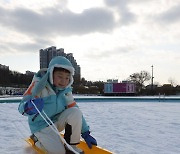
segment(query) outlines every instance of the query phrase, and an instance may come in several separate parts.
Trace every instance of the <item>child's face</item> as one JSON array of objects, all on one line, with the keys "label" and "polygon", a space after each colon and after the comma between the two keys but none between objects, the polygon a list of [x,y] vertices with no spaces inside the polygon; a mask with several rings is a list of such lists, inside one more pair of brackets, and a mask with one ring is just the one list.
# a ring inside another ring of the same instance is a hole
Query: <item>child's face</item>
[{"label": "child's face", "polygon": [[53,74],[53,84],[57,87],[61,88],[65,88],[69,83],[70,79],[70,73],[61,71],[55,71]]}]

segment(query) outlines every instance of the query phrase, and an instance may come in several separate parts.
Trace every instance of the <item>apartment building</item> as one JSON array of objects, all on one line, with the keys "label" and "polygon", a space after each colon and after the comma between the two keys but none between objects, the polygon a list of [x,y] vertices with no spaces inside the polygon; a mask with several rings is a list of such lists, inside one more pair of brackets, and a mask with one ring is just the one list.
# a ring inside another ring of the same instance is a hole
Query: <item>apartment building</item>
[{"label": "apartment building", "polygon": [[56,49],[56,47],[54,46],[50,46],[52,47],[49,47],[45,49],[41,49],[39,50],[40,64],[40,69],[43,68],[48,68],[49,63],[53,57],[60,56],[66,57],[72,64],[75,70],[74,80],[76,81],[80,81],[81,75],[81,69],[79,65],[77,63],[72,53],[67,53],[67,54],[65,53],[63,48]]}]

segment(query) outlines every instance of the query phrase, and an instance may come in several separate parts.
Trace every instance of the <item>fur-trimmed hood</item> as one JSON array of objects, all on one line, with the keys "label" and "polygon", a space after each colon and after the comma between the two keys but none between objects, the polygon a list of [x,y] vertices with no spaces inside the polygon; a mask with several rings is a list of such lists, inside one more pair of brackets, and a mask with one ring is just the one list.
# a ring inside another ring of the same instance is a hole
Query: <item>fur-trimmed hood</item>
[{"label": "fur-trimmed hood", "polygon": [[70,73],[70,81],[66,88],[71,86],[72,85],[74,80],[73,81],[74,69],[70,61],[64,57],[60,56],[58,56],[54,58],[50,61],[48,68],[49,76],[49,80],[52,85],[53,85],[53,71],[55,67],[63,68],[69,71]]},{"label": "fur-trimmed hood", "polygon": [[39,77],[41,78],[38,84],[33,91],[33,96],[34,96],[38,93],[44,88],[48,81],[49,81],[52,86],[53,84],[53,71],[55,67],[60,67],[65,69],[69,71],[70,73],[70,81],[68,85],[67,85],[65,89],[71,86],[72,85],[74,80],[73,81],[74,69],[70,61],[66,58],[61,56],[56,56],[58,57],[55,57],[51,60],[47,69],[42,69],[34,76]]}]

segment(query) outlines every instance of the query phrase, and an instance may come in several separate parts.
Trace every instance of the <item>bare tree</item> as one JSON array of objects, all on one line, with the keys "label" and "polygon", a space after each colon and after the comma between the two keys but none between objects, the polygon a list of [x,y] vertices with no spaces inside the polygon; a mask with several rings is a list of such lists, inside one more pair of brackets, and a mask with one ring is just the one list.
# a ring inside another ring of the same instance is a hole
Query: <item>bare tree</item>
[{"label": "bare tree", "polygon": [[175,79],[171,78],[169,78],[168,81],[171,85],[172,86],[174,87],[177,86],[177,83]]},{"label": "bare tree", "polygon": [[149,72],[145,71],[141,71],[140,73],[133,73],[133,74],[129,76],[128,80],[132,81],[136,83],[136,87],[138,92],[141,92],[144,86],[145,81],[149,81],[151,78],[151,76]]}]

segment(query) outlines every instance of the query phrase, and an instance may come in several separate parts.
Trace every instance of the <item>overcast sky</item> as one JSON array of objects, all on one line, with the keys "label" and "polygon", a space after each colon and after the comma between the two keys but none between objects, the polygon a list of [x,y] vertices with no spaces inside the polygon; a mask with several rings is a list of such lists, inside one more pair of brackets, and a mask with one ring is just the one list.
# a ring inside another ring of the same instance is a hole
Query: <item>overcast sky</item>
[{"label": "overcast sky", "polygon": [[0,64],[7,65],[10,69],[24,73],[28,70],[35,72],[39,70],[39,49],[44,49],[51,46],[55,46],[58,48],[64,48],[65,53],[73,53],[74,57],[81,68],[81,74],[86,80],[97,81],[105,81],[108,79],[119,79],[119,81],[125,80],[132,74],[144,70],[151,73],[152,65],[154,66],[154,81],[160,84],[168,83],[169,79],[173,80],[176,84],[180,84],[180,7],[180,0],[0,0]]}]

